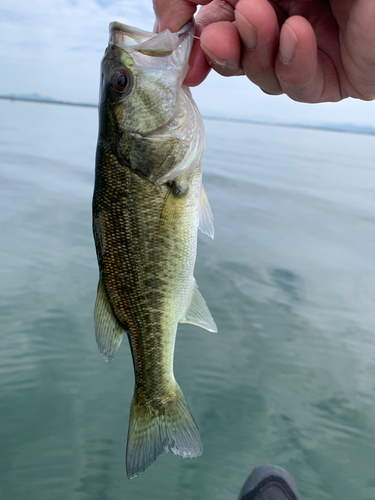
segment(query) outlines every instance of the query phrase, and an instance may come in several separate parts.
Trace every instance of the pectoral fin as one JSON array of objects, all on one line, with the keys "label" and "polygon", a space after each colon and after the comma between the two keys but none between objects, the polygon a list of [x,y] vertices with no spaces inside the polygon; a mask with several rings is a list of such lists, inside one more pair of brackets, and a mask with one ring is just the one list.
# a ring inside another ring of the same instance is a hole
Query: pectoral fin
[{"label": "pectoral fin", "polygon": [[111,362],[121,343],[124,332],[125,331],[123,327],[118,321],[114,315],[100,280],[99,281],[94,312],[95,334],[98,347],[105,360],[109,363]]},{"label": "pectoral fin", "polygon": [[201,188],[199,202],[199,229],[204,233],[211,237],[213,240],[214,236],[214,230],[213,215],[209,203],[207,196],[204,189],[203,185],[201,185]]},{"label": "pectoral fin", "polygon": [[196,325],[205,329],[213,332],[217,332],[217,327],[214,321],[206,303],[204,299],[198,289],[195,279],[194,278],[193,284],[188,302],[187,307],[182,317],[179,322],[182,323],[188,323]]}]

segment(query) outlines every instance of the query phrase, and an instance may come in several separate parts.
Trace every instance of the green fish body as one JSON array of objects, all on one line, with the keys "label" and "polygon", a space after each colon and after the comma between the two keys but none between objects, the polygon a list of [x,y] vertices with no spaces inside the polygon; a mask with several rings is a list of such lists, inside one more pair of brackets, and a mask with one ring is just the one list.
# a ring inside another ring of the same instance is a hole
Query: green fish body
[{"label": "green fish body", "polygon": [[160,454],[169,452],[190,458],[202,455],[202,445],[197,427],[173,374],[173,359],[176,331],[179,322],[192,323],[216,332],[216,326],[193,277],[196,254],[198,226],[213,238],[213,223],[212,214],[201,181],[201,157],[205,146],[203,123],[188,89],[182,86],[187,67],[194,29],[192,21],[178,33],[164,32],[157,35],[116,23],[110,24],[110,42],[102,62],[102,81],[99,113],[100,121],[93,202],[93,229],[100,274],[94,317],[97,343],[105,359],[111,363],[126,331],[130,343],[135,373],[135,389],[130,412],[126,462],[128,478],[132,478],[145,470]]}]

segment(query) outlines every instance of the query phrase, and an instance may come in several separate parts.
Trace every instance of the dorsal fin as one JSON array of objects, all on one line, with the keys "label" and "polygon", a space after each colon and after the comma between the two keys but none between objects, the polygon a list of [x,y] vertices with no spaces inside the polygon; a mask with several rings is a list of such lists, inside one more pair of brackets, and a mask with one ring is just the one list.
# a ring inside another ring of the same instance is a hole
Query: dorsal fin
[{"label": "dorsal fin", "polygon": [[199,202],[199,229],[204,233],[211,237],[213,240],[214,236],[214,230],[213,215],[209,203],[207,196],[204,189],[203,185],[202,183],[201,188]]}]

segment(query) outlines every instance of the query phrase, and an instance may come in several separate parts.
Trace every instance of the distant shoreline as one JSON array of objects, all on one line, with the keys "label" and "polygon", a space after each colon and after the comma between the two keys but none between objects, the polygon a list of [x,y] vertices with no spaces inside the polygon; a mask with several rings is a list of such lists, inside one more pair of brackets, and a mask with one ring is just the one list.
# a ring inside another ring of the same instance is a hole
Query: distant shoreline
[{"label": "distant shoreline", "polygon": [[6,100],[17,101],[29,102],[49,104],[65,105],[67,106],[84,107],[97,108],[97,104],[81,103],[77,103],[68,101],[64,101],[49,99],[30,98],[13,96],[1,95],[0,94],[0,99]]},{"label": "distant shoreline", "polygon": [[[215,121],[223,121],[240,123],[257,125],[290,128],[295,128],[336,132],[357,134],[366,135],[375,135],[375,130],[369,130],[358,128],[341,128],[337,126],[323,125],[295,124],[273,122],[240,118],[226,117],[202,115],[203,119]],[[14,101],[18,101],[47,104],[70,106],[76,107],[95,108],[99,107],[95,104],[87,103],[82,103],[67,101],[63,101],[51,99],[19,97],[8,95],[0,95],[0,99]]]}]

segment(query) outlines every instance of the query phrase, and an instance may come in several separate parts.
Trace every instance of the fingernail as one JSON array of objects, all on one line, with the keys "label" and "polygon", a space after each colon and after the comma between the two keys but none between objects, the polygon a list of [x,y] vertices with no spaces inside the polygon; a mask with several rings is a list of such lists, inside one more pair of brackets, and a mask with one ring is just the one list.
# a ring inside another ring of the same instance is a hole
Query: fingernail
[{"label": "fingernail", "polygon": [[287,65],[291,63],[296,54],[299,42],[297,37],[295,33],[289,25],[284,24],[281,31],[280,38],[280,42],[279,55],[280,59],[283,63]]},{"label": "fingernail", "polygon": [[241,37],[242,41],[247,48],[254,50],[257,44],[258,37],[258,33],[256,28],[249,23],[239,12],[235,10],[235,17],[237,28]]},{"label": "fingernail", "polygon": [[201,43],[200,45],[202,49],[210,60],[208,61],[210,65],[214,64],[220,67],[225,68],[229,65],[228,64],[226,61],[222,60],[216,56]]}]

